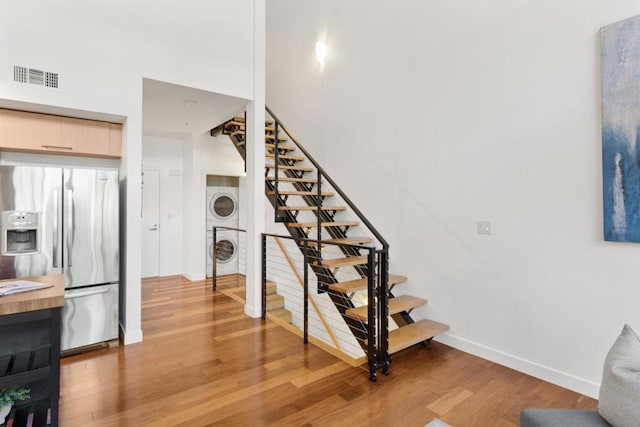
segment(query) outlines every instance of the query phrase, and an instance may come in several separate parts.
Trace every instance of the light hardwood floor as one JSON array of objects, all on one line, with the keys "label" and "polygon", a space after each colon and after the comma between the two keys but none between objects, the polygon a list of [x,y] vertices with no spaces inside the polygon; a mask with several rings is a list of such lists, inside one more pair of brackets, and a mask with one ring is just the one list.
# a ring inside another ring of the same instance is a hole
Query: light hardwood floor
[{"label": "light hardwood floor", "polygon": [[215,293],[207,282],[190,282],[180,277],[144,281],[143,286],[143,343],[69,357],[62,360],[61,377],[60,425],[64,427],[81,426],[262,426],[423,426],[436,417],[453,426],[517,426],[520,409],[527,407],[596,408],[596,401],[435,342],[428,348],[413,347],[396,354],[388,377],[380,376],[377,383],[369,383],[365,370],[352,367],[310,344],[305,347],[298,337],[268,320],[252,319],[244,315],[234,279],[221,283]]}]

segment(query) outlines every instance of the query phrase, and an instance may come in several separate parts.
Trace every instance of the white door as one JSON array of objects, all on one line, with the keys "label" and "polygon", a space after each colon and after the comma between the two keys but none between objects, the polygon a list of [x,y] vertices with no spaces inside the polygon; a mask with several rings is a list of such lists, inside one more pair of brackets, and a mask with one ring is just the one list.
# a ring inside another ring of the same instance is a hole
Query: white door
[{"label": "white door", "polygon": [[142,277],[154,277],[159,276],[159,230],[160,226],[159,221],[159,171],[155,170],[143,170],[142,200],[142,221],[141,250],[142,254],[141,271]]}]

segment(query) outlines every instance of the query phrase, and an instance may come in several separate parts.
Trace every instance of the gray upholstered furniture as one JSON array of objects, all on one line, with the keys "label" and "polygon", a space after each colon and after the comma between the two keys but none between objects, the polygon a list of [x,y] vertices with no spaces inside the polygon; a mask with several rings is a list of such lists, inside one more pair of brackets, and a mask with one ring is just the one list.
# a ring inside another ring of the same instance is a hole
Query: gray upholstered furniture
[{"label": "gray upholstered furniture", "polygon": [[524,409],[520,415],[520,427],[612,427],[595,411],[572,409]]},{"label": "gray upholstered furniture", "polygon": [[607,355],[604,365],[602,383],[600,389],[598,411],[592,411],[572,409],[526,409],[521,412],[520,423],[521,427],[605,427],[609,426],[620,427],[640,427],[640,339],[629,325],[625,325],[620,335]]}]

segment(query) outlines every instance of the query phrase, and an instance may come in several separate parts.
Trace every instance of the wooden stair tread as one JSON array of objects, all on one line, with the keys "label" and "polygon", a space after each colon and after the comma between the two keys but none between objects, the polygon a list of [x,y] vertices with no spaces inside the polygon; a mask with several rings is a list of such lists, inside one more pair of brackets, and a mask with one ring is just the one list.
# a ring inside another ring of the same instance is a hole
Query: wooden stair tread
[{"label": "wooden stair tread", "polygon": [[[290,151],[292,151],[296,150],[296,147],[294,146],[282,144],[278,144],[278,149],[283,150]],[[272,143],[265,143],[265,148],[273,150],[275,149],[275,145]]]},{"label": "wooden stair tread", "polygon": [[274,316],[287,323],[291,323],[292,317],[292,312],[284,308],[280,308],[280,309],[268,311],[269,316]]},{"label": "wooden stair tread", "polygon": [[431,320],[425,319],[414,323],[406,325],[394,330],[389,331],[389,353],[392,354],[418,343],[422,342],[448,330],[450,326]]},{"label": "wooden stair tread", "polygon": [[[286,177],[282,177],[278,176],[278,181],[286,182],[301,183],[308,183],[313,184],[317,183],[317,179],[313,178],[300,178]],[[269,181],[275,181],[275,177],[273,176],[266,176],[265,179]]]},{"label": "wooden stair tread", "polygon": [[[279,195],[296,196],[316,196],[318,192],[314,191],[306,191],[286,190],[284,191],[279,189],[278,193]],[[320,196],[329,197],[334,196],[334,192],[327,192],[323,191]],[[275,191],[266,191],[269,196],[275,195]]]},{"label": "wooden stair tread", "polygon": [[[303,205],[305,206],[279,206],[277,210],[288,211],[312,211],[317,210],[317,206]],[[343,206],[329,206],[323,205],[320,210],[327,211],[343,211],[347,208]]]},{"label": "wooden stair tread", "polygon": [[327,239],[322,241],[323,243],[327,243],[332,244],[330,243],[339,244],[347,244],[356,245],[368,243],[372,242],[372,239],[367,237],[354,237],[352,238],[345,238]]},{"label": "wooden stair tread", "polygon": [[267,281],[266,286],[266,294],[268,295],[272,295],[277,293],[277,286],[275,282],[271,281]]},{"label": "wooden stair tread", "polygon": [[[306,172],[310,172],[314,170],[311,167],[299,166],[278,165],[278,169],[287,170],[294,170]],[[272,164],[265,164],[265,167],[270,169],[274,169],[276,165]]]},{"label": "wooden stair tread", "polygon": [[[305,156],[298,156],[283,154],[279,154],[278,157],[280,159],[292,160],[297,161],[301,161],[305,160]],[[268,158],[275,158],[275,154],[273,153],[267,153],[264,155]]]},{"label": "wooden stair tread", "polygon": [[[241,122],[243,125],[245,120],[245,119],[244,115],[240,115],[236,116],[231,120]],[[274,123],[274,121],[270,119],[265,119],[265,123],[268,127],[268,125],[273,125]]]},{"label": "wooden stair tread", "polygon": [[[428,300],[408,295],[402,295],[397,297],[389,299],[388,310],[389,308],[389,315],[395,314],[415,308],[426,304]],[[366,322],[368,316],[367,309],[368,311],[367,305],[362,306],[346,310],[345,314],[349,316]]]},{"label": "wooden stair tread", "polygon": [[[334,244],[338,245],[342,244],[349,245],[361,245],[372,242],[372,238],[362,237],[354,237],[352,238],[346,238],[324,239],[322,240],[322,244]],[[318,243],[315,241],[309,241],[308,245],[311,247],[315,247]]]},{"label": "wooden stair tread", "polygon": [[[265,135],[265,139],[271,141],[271,140],[275,140],[275,135],[267,134]],[[288,141],[288,139],[286,136],[278,135],[278,141]]]},{"label": "wooden stair tread", "polygon": [[[320,223],[320,227],[343,227],[356,226],[360,223],[356,221],[336,221],[334,222],[324,222]],[[306,222],[302,223],[288,223],[287,226],[294,228],[308,228],[317,227],[318,223],[316,222]]]},{"label": "wooden stair tread", "polygon": [[234,119],[230,121],[229,121],[224,124],[226,126],[224,127],[231,126],[244,127],[245,125],[244,121],[236,120],[238,119]]},{"label": "wooden stair tread", "polygon": [[276,293],[272,294],[266,295],[266,303],[267,309],[268,311],[275,310],[279,309],[284,307],[284,297]]},{"label": "wooden stair tread", "polygon": [[[237,121],[226,122],[226,126],[231,127],[236,127],[238,128],[229,134],[232,136],[240,136],[245,137],[245,127],[244,123],[236,122]],[[274,131],[267,128],[265,130],[265,140],[275,140],[275,134],[269,133]],[[288,141],[287,137],[283,135],[278,135],[278,139],[279,143],[282,142]]]},{"label": "wooden stair tread", "polygon": [[328,268],[335,268],[342,267],[360,265],[365,264],[369,261],[367,256],[353,256],[351,257],[345,257],[333,259],[326,259],[320,261],[320,266]]},{"label": "wooden stair tread", "polygon": [[[356,291],[366,289],[368,285],[368,278],[362,278],[349,281],[336,283],[329,285],[330,289],[338,292],[347,293],[355,292]],[[408,280],[406,276],[395,275],[389,274],[388,279],[388,285],[390,286],[406,282]]]}]

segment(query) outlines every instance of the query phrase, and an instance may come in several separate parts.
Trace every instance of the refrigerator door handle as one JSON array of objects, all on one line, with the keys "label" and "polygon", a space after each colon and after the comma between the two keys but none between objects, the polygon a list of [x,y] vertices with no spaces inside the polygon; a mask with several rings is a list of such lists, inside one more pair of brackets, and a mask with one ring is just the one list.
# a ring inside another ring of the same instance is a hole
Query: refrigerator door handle
[{"label": "refrigerator door handle", "polygon": [[68,190],[69,204],[68,219],[68,223],[69,229],[67,233],[67,267],[72,267],[72,249],[73,237],[75,233],[74,226],[74,213],[73,190]]},{"label": "refrigerator door handle", "polygon": [[58,213],[59,209],[58,204],[58,190],[54,188],[53,193],[53,236],[52,241],[53,245],[52,252],[52,256],[53,268],[58,268]]},{"label": "refrigerator door handle", "polygon": [[65,300],[84,297],[101,294],[109,292],[109,289],[102,289],[95,291],[79,292],[63,296]]}]

